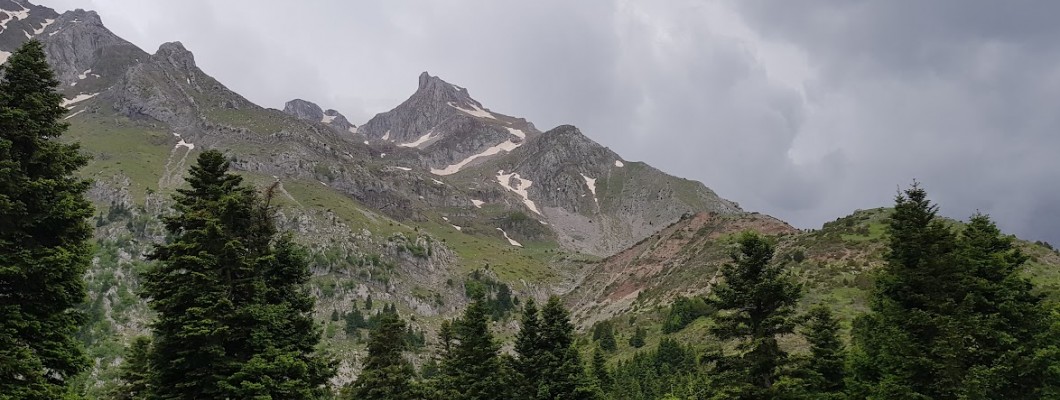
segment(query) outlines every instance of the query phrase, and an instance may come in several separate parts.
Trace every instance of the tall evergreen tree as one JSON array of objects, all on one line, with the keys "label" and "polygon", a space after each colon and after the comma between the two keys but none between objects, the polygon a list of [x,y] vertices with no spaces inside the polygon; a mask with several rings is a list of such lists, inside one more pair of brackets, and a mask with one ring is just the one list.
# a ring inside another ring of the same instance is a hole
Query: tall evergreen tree
[{"label": "tall evergreen tree", "polygon": [[886,264],[877,278],[871,313],[855,321],[853,336],[852,386],[856,397],[883,398],[983,399],[989,398],[1030,399],[1046,398],[1056,389],[1057,375],[1055,353],[1041,350],[1055,347],[1057,336],[1051,329],[1054,320],[1029,282],[1018,274],[1026,259],[986,216],[974,215],[959,235],[937,216],[937,207],[928,200],[926,192],[916,183],[897,198],[890,226],[890,250]]},{"label": "tall evergreen tree", "polygon": [[461,400],[489,400],[509,397],[509,388],[502,385],[505,379],[501,372],[501,363],[498,356],[499,346],[495,341],[489,328],[490,314],[483,298],[479,297],[471,302],[462,316],[451,324],[451,346],[447,356],[443,361],[442,370],[444,376],[440,380],[441,392]]},{"label": "tall evergreen tree", "polygon": [[958,260],[968,274],[966,278],[967,294],[961,299],[962,325],[966,342],[961,359],[967,370],[959,388],[958,397],[971,399],[980,398],[1034,399],[1046,397],[1060,388],[1060,373],[1055,368],[1060,362],[1056,355],[1041,351],[1058,344],[1058,336],[1050,330],[1054,319],[1043,302],[1043,297],[1034,293],[1032,284],[1019,274],[1027,258],[1016,248],[1011,237],[1004,236],[992,221],[985,215],[975,214],[958,236]]},{"label": "tall evergreen tree", "polygon": [[513,368],[519,378],[519,390],[512,394],[520,399],[532,399],[536,397],[537,388],[540,382],[540,374],[542,370],[540,363],[541,338],[539,315],[534,298],[527,298],[522,311],[521,327],[516,336],[514,348],[517,356],[513,362]]},{"label": "tall evergreen tree", "polygon": [[323,385],[333,372],[330,362],[313,351],[320,338],[320,328],[310,319],[314,301],[305,288],[309,277],[308,264],[304,253],[285,236],[278,239],[268,204],[238,176],[228,172],[228,163],[219,151],[207,151],[200,155],[188,178],[189,188],[179,189],[175,199],[176,215],[164,218],[165,227],[175,239],[170,243],[157,246],[150,258],[158,262],[145,276],[144,295],[159,317],[152,325],[154,340],[152,359],[154,397],[162,399],[225,398],[313,398],[323,393]]},{"label": "tall evergreen tree", "polygon": [[350,388],[347,398],[361,400],[404,400],[416,397],[412,382],[415,373],[411,364],[404,358],[403,353],[408,348],[404,340],[405,324],[396,313],[383,313],[379,318],[377,325],[370,334],[368,345],[368,355],[364,363],[364,369]]},{"label": "tall evergreen tree", "polygon": [[0,394],[20,399],[59,399],[69,378],[88,367],[88,361],[75,335],[84,317],[76,308],[87,297],[83,277],[90,263],[90,239],[92,231],[86,220],[95,213],[84,195],[89,186],[88,182],[75,176],[75,172],[88,163],[76,144],[67,144],[57,140],[69,126],[61,120],[68,110],[60,104],[64,98],[56,90],[59,84],[46,61],[42,43],[31,39],[13,53],[0,69],[0,217]]},{"label": "tall evergreen tree", "polygon": [[803,333],[810,346],[810,356],[806,364],[807,378],[807,389],[811,398],[820,399],[834,399],[843,398],[845,391],[845,363],[846,359],[844,346],[839,336],[839,327],[838,322],[828,307],[824,305],[819,305],[812,308],[808,314],[808,321]]},{"label": "tall evergreen tree", "polygon": [[595,390],[587,376],[579,354],[573,346],[573,328],[569,319],[569,314],[558,297],[552,295],[541,310],[540,333],[539,345],[536,357],[541,358],[538,362],[540,380],[537,385],[536,398],[541,400],[550,399],[564,400],[571,399],[591,399],[596,397]]},{"label": "tall evergreen tree", "polygon": [[714,335],[723,340],[738,340],[737,347],[741,354],[726,359],[721,365],[721,371],[733,376],[734,380],[724,380],[723,384],[733,386],[740,398],[763,399],[771,397],[770,389],[779,376],[781,366],[786,362],[787,354],[779,346],[777,339],[779,335],[792,333],[795,325],[793,319],[794,307],[801,296],[801,288],[787,272],[782,264],[773,264],[774,247],[770,242],[756,234],[747,231],[738,240],[739,248],[732,256],[733,261],[722,268],[723,282],[715,288],[713,302],[721,312],[715,317],[716,325],[713,329]]},{"label": "tall evergreen tree", "polygon": [[915,185],[896,197],[896,203],[889,227],[889,251],[886,264],[877,274],[875,288],[871,302],[872,312],[855,320],[853,334],[853,361],[852,366],[854,397],[908,399],[931,398],[951,398],[960,380],[961,368],[957,359],[963,339],[959,331],[960,322],[955,316],[958,306],[954,299],[963,297],[959,283],[964,275],[954,262],[953,253],[956,247],[956,236],[937,215],[937,206],[933,205],[922,188]]},{"label": "tall evergreen tree", "polygon": [[117,386],[111,392],[111,397],[116,400],[145,400],[149,398],[151,377],[150,356],[151,339],[145,335],[135,338],[126,351],[122,364],[119,368],[119,377]]},{"label": "tall evergreen tree", "polygon": [[593,352],[593,357],[591,365],[591,372],[602,391],[606,392],[610,390],[613,383],[613,378],[607,366],[605,357],[599,348],[595,348]]}]

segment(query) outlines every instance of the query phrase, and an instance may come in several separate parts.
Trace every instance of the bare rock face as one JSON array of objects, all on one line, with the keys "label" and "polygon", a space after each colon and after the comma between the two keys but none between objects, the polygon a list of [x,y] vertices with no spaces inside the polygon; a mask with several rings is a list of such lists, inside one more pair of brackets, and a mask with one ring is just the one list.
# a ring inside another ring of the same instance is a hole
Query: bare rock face
[{"label": "bare rock face", "polygon": [[13,0],[0,0],[0,63],[4,62],[9,54],[13,52],[23,43],[31,38],[38,38],[42,35],[55,31],[48,29],[60,15],[49,8]]},{"label": "bare rock face", "polygon": [[307,122],[322,123],[340,132],[347,133],[356,133],[356,126],[350,123],[345,116],[333,109],[323,110],[316,103],[301,99],[294,99],[286,103],[283,112],[294,117]]},{"label": "bare rock face", "polygon": [[466,89],[424,72],[419,77],[417,91],[408,99],[390,111],[378,114],[359,128],[358,132],[373,140],[399,148],[414,149],[415,153],[411,156],[417,163],[439,175],[450,175],[472,166],[508,153],[540,133],[533,125],[524,119],[493,112],[471,97]]},{"label": "bare rock face", "polygon": [[284,112],[297,118],[307,121],[321,121],[325,115],[323,110],[317,104],[301,99],[295,99],[285,103]]},{"label": "bare rock face", "polygon": [[580,251],[605,256],[621,250],[679,219],[685,214],[697,212],[713,212],[721,214],[737,214],[742,212],[736,204],[722,198],[698,182],[673,177],[643,163],[625,162],[617,154],[587,137],[573,125],[562,125],[544,133],[491,166],[498,179],[516,174],[525,186],[529,182],[526,199],[533,202],[540,214],[550,225],[562,244]]},{"label": "bare rock face", "polygon": [[347,132],[356,132],[356,126],[350,123],[344,115],[333,109],[324,110],[324,116],[321,121],[340,131]]}]

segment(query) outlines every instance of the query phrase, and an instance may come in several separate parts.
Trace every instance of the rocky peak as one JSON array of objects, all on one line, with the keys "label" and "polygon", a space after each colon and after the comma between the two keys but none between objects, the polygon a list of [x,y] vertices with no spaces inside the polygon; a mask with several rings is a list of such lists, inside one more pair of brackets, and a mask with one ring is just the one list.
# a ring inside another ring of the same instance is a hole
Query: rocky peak
[{"label": "rocky peak", "polygon": [[436,76],[431,76],[427,71],[419,75],[417,91],[405,101],[392,110],[377,115],[358,130],[370,137],[401,143],[413,142],[441,124],[455,117],[465,117],[496,121],[498,116],[483,108],[482,104],[471,98],[467,90],[447,82]]},{"label": "rocky peak", "polygon": [[324,110],[324,115],[322,122],[326,123],[339,130],[352,132],[355,130],[356,126],[349,122],[345,116],[336,110],[333,109]]},{"label": "rocky peak", "polygon": [[355,132],[355,126],[348,121],[344,115],[334,109],[322,110],[321,107],[314,103],[303,99],[294,99],[285,103],[283,112],[296,118],[309,122],[323,123],[339,131],[346,132]]},{"label": "rocky peak", "polygon": [[178,41],[163,43],[154,55],[154,57],[165,59],[171,64],[181,69],[191,69],[196,67],[193,53],[185,48],[182,43]]},{"label": "rocky peak", "polygon": [[95,26],[102,27],[103,23],[99,15],[95,11],[80,9],[75,9],[75,10],[66,12],[63,15],[65,19],[72,23],[82,23]]},{"label": "rocky peak", "polygon": [[285,113],[306,121],[318,122],[322,120],[325,114],[323,110],[316,103],[301,99],[293,99],[293,100],[286,102],[283,111]]},{"label": "rocky peak", "polygon": [[8,56],[23,43],[31,38],[40,38],[58,18],[59,14],[50,8],[34,5],[26,1],[0,0],[0,63],[4,62]]},{"label": "rocky peak", "polygon": [[449,83],[436,76],[432,76],[425,71],[419,75],[419,83],[417,91],[413,96],[422,98],[426,100],[432,100],[436,102],[447,103],[451,102],[460,105],[465,105],[471,103],[481,107],[481,104],[471,98],[466,89]]}]

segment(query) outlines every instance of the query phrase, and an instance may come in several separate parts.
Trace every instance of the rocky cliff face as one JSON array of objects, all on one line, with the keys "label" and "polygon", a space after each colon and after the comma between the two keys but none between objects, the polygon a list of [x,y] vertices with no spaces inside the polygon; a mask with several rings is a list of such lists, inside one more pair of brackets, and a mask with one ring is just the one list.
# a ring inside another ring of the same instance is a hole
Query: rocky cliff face
[{"label": "rocky cliff face", "polygon": [[356,126],[352,124],[340,113],[334,109],[322,110],[320,106],[312,102],[300,99],[295,99],[285,103],[283,112],[301,120],[309,122],[319,122],[342,132],[357,133]]}]

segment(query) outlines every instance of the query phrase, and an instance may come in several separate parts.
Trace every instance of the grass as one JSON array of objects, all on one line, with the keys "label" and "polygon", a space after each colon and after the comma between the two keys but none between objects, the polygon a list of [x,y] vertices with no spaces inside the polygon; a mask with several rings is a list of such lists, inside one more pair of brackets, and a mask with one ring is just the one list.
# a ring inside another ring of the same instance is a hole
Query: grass
[{"label": "grass", "polygon": [[164,165],[176,141],[172,134],[158,127],[135,122],[123,117],[105,117],[83,113],[70,120],[73,124],[62,140],[81,143],[83,152],[93,157],[89,165],[80,171],[83,176],[94,179],[107,179],[122,176],[129,178],[129,190],[135,202],[141,205],[148,190],[156,190],[164,169]]}]

